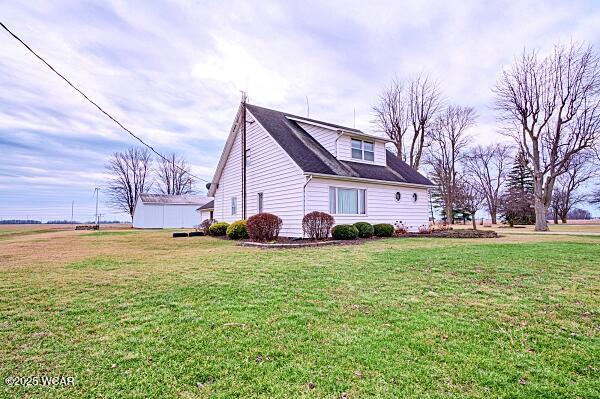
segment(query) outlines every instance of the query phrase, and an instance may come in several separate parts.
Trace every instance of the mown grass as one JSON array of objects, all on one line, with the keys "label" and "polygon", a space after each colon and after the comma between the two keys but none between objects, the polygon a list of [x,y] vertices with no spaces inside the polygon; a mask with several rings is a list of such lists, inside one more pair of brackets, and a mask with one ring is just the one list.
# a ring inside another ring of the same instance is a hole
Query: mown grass
[{"label": "mown grass", "polygon": [[[75,387],[0,387],[0,396],[47,398],[78,397],[90,398],[317,397],[433,397],[593,398],[600,392],[600,327],[598,321],[600,286],[600,242],[576,236],[557,239],[495,240],[393,239],[352,246],[272,251],[237,247],[230,241],[207,238],[172,240],[166,232],[145,232],[133,235],[100,235],[72,234],[57,238],[86,255],[78,259],[75,252],[49,261],[31,261],[29,255],[11,252],[6,268],[0,266],[0,375],[66,375],[75,377]],[[39,251],[46,243],[31,242],[32,250]]]}]

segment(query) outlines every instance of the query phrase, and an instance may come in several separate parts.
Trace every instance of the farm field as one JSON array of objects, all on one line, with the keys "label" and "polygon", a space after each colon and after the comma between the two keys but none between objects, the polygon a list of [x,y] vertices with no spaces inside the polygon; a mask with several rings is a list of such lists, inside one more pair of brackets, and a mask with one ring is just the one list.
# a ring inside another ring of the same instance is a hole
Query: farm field
[{"label": "farm field", "polygon": [[228,397],[387,398],[600,397],[600,236],[507,234],[497,239],[466,240],[421,238],[376,240],[362,245],[280,250],[243,249],[231,241],[205,237],[173,240],[168,231],[104,230],[99,232],[62,230],[20,232],[0,227],[0,336],[0,374],[3,378],[21,376],[71,376],[74,386],[0,386],[1,398],[224,398]]}]

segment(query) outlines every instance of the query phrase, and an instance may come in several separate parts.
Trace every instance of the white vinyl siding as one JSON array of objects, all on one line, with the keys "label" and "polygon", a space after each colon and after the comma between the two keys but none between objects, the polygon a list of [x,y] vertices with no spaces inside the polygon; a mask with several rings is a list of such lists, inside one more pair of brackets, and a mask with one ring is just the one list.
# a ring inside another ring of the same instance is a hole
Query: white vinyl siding
[{"label": "white vinyl siding", "polygon": [[318,142],[328,151],[333,155],[336,156],[336,140],[338,136],[338,132],[334,130],[321,127],[306,123],[298,122],[298,125],[309,134]]},{"label": "white vinyl siding", "polygon": [[[306,212],[319,211],[330,213],[330,187],[337,187],[365,189],[365,214],[347,215],[333,214],[337,224],[354,223],[360,221],[366,221],[373,224],[380,223],[388,223],[392,224],[401,220],[409,230],[416,231],[420,226],[429,224],[430,209],[427,190],[423,188],[415,188],[398,185],[391,185],[345,181],[334,179],[314,177],[306,187]],[[395,200],[397,191],[401,193],[400,201]],[[417,201],[413,202],[413,193],[417,193]]]},{"label": "white vinyl siding", "polygon": [[[263,207],[267,206],[269,212],[282,218],[283,224],[280,236],[302,236],[302,188],[305,181],[305,177],[300,169],[272,137],[255,120],[248,111],[247,146],[251,154],[251,167],[247,167],[247,218],[258,212],[258,192],[263,193]],[[215,211],[214,215],[216,220],[230,222],[241,219],[241,200],[242,196],[241,177],[241,135],[237,133],[215,193]],[[237,196],[239,212],[236,216],[231,216],[229,198]]]}]

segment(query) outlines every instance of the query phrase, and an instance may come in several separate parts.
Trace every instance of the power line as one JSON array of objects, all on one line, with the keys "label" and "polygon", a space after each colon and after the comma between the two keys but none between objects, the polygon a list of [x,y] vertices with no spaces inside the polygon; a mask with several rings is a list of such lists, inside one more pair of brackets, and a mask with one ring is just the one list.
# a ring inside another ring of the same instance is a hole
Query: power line
[{"label": "power line", "polygon": [[[27,44],[7,27],[4,23],[0,21],[0,26],[6,30],[10,35],[24,46],[36,57],[46,65],[51,70],[55,73],[89,102],[126,132],[152,151],[156,155],[169,163],[171,161],[157,151],[150,145],[143,141],[142,139],[127,128],[114,117],[87,96],[83,91],[78,88],[59,72],[43,58],[39,55]],[[177,168],[195,178],[208,183],[209,181],[192,174],[178,165],[172,164]]]}]

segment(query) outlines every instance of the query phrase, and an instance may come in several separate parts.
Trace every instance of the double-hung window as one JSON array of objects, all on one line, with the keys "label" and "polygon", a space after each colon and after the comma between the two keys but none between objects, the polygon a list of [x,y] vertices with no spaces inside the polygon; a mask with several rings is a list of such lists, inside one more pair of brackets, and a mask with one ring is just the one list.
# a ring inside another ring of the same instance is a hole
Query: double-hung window
[{"label": "double-hung window", "polygon": [[330,187],[329,192],[329,206],[331,214],[366,214],[366,191],[365,189]]},{"label": "double-hung window", "polygon": [[353,159],[356,159],[370,161],[374,161],[374,143],[372,142],[364,141],[356,139],[351,139],[351,155]]},{"label": "double-hung window", "polygon": [[231,197],[231,215],[236,215],[237,213],[237,197]]}]

